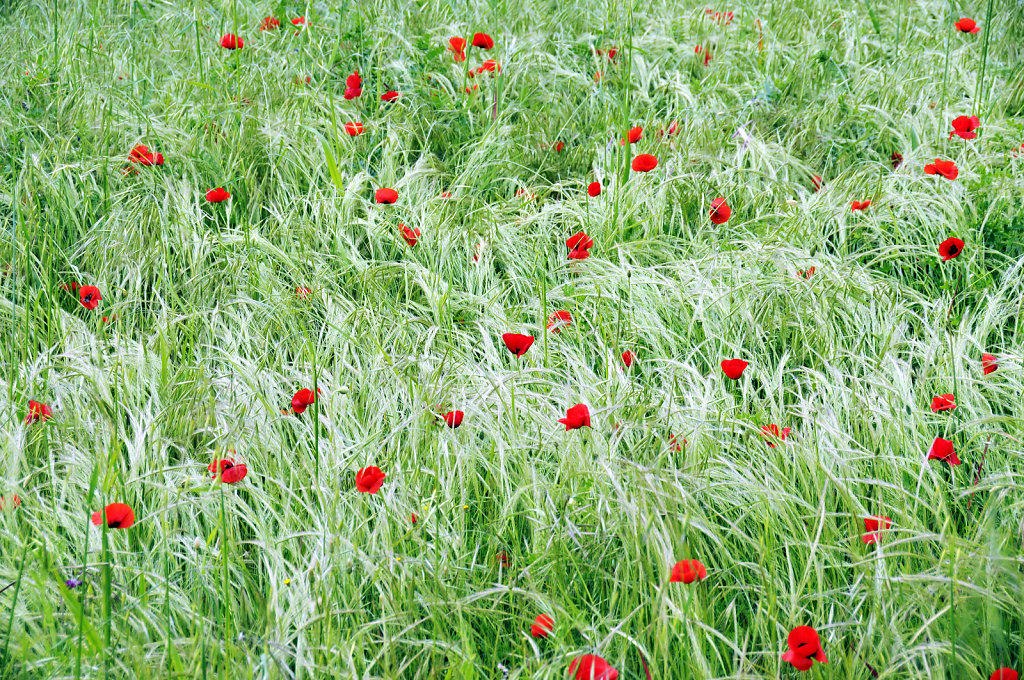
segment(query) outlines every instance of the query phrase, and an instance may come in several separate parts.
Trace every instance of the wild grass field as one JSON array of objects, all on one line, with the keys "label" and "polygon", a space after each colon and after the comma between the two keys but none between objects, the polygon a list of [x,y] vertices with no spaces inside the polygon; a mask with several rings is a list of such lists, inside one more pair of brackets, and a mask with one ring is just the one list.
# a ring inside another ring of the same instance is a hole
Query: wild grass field
[{"label": "wild grass field", "polygon": [[660,680],[785,678],[1015,680],[1024,668],[1024,244],[1024,3],[899,0],[720,2],[529,0],[300,3],[221,0],[180,5],[162,0],[15,0],[0,7],[6,38],[0,54],[0,417],[0,679],[403,679]]}]

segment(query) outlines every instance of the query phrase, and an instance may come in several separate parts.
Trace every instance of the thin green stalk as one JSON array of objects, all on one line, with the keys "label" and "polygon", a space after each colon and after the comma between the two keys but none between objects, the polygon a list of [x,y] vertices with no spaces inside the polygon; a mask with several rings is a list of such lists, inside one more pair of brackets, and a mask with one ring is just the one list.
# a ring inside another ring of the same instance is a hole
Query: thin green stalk
[{"label": "thin green stalk", "polygon": [[978,115],[981,110],[982,98],[985,94],[984,81],[985,81],[988,57],[988,52],[992,26],[994,19],[992,10],[993,6],[993,0],[988,0],[986,8],[984,37],[983,41],[980,74],[977,84],[972,110],[974,115]]},{"label": "thin green stalk", "polygon": [[222,471],[218,471],[218,482],[220,494],[221,544],[222,570],[222,579],[221,590],[223,597],[222,625],[224,648],[224,662],[222,668],[222,676],[227,680],[228,667],[230,666],[229,643],[232,637],[230,610],[230,602],[232,590],[229,586],[228,569],[228,531],[225,498],[225,485],[222,479]]},{"label": "thin green stalk", "polygon": [[7,662],[10,638],[13,631],[15,613],[16,607],[20,592],[29,544],[27,538],[23,537],[24,543],[20,564],[11,603],[10,614],[8,620],[7,635],[6,633],[2,654],[0,654],[0,660]]},{"label": "thin green stalk", "polygon": [[108,656],[111,645],[112,628],[111,623],[112,618],[111,579],[111,571],[108,541],[108,528],[105,503],[102,511],[101,534],[102,556],[102,581],[103,601],[102,605],[104,628],[104,647],[101,653],[102,657],[102,673],[105,680],[108,676]]}]

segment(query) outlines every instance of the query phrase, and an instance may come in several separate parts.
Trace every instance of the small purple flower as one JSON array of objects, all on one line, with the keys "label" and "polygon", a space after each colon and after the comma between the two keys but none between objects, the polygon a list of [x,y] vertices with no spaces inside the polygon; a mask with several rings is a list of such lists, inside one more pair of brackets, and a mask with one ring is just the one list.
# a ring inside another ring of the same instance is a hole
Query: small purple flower
[{"label": "small purple flower", "polygon": [[70,589],[73,589],[81,585],[82,585],[83,581],[79,579],[75,578],[70,578],[65,581],[65,585]]}]

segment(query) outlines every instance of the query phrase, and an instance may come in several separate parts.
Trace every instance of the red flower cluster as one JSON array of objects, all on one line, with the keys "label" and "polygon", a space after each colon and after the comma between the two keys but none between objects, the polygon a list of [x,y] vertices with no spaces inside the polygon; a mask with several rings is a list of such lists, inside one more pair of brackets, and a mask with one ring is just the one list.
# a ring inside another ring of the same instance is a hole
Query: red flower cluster
[{"label": "red flower cluster", "polygon": [[588,406],[584,404],[576,404],[568,409],[565,417],[559,419],[558,422],[564,424],[567,431],[584,427],[591,427],[591,420]]},{"label": "red flower cluster", "polygon": [[222,48],[234,50],[235,49],[242,49],[244,45],[243,39],[234,35],[234,34],[229,33],[222,36],[219,43]]},{"label": "red flower cluster", "polygon": [[293,397],[291,402],[292,412],[295,414],[302,414],[315,402],[316,397],[320,392],[318,388],[316,395],[309,388],[302,388]]},{"label": "red flower cluster", "polygon": [[346,77],[346,88],[343,95],[345,100],[351,100],[360,97],[362,93],[362,80],[357,70],[350,75]]},{"label": "red flower cluster", "polygon": [[815,661],[822,663],[829,663],[822,649],[818,633],[810,626],[799,626],[791,630],[787,640],[789,650],[782,655],[782,660],[787,662],[800,671],[805,671],[810,669]]},{"label": "red flower cluster", "polygon": [[132,150],[129,155],[130,162],[144,166],[163,165],[164,159],[163,154],[150,152],[149,148],[146,145],[138,144]]},{"label": "red flower cluster", "polygon": [[536,339],[532,335],[528,335],[509,333],[502,334],[502,339],[508,350],[517,357],[521,357],[527,352]]},{"label": "red flower cluster", "polygon": [[963,33],[976,34],[980,31],[980,28],[973,19],[967,18],[960,18],[954,25],[957,31],[959,31]]},{"label": "red flower cluster", "polygon": [[214,480],[220,479],[224,483],[233,484],[239,482],[247,476],[247,467],[243,464],[236,464],[233,459],[215,459],[208,467],[208,472],[210,472]]},{"label": "red flower cluster", "polygon": [[135,516],[133,510],[129,505],[122,503],[113,503],[106,506],[103,510],[92,513],[91,520],[94,525],[99,526],[105,522],[107,527],[113,529],[126,529],[131,527],[135,522]]},{"label": "red flower cluster", "polygon": [[681,582],[685,584],[689,584],[697,581],[704,580],[707,576],[707,571],[704,565],[699,561],[695,559],[681,561],[675,564],[672,569],[670,578],[670,582]]},{"label": "red flower cluster", "polygon": [[975,131],[980,125],[980,119],[976,116],[960,116],[953,119],[952,124],[953,130],[949,134],[950,140],[955,135],[967,140],[973,139],[978,136]]},{"label": "red flower cluster", "polygon": [[731,216],[731,209],[724,198],[719,197],[713,200],[711,204],[710,215],[710,220],[716,224],[725,224]]},{"label": "red flower cluster", "polygon": [[410,228],[404,224],[400,223],[399,226],[402,232],[402,237],[409,246],[414,246],[416,245],[421,234],[420,228]]},{"label": "red flower cluster", "polygon": [[640,154],[633,158],[631,165],[632,170],[638,172],[649,172],[655,169],[658,164],[658,160],[654,155],[644,153],[646,154]]},{"label": "red flower cluster", "polygon": [[213,203],[219,203],[228,200],[231,196],[231,194],[221,187],[209,190],[206,194],[206,201]]},{"label": "red flower cluster", "polygon": [[466,60],[466,56],[464,51],[467,44],[466,39],[456,36],[449,39],[448,51],[452,53],[455,62],[462,62]]},{"label": "red flower cluster", "polygon": [[566,241],[566,245],[569,249],[568,259],[580,260],[589,258],[591,254],[589,249],[593,247],[594,241],[585,232],[581,231],[569,237]]},{"label": "red flower cluster", "polygon": [[24,420],[25,424],[30,424],[36,422],[43,422],[52,417],[52,412],[49,406],[40,402],[33,400],[29,400],[29,408]]},{"label": "red flower cluster", "polygon": [[892,524],[891,518],[880,516],[871,516],[864,518],[865,533],[862,535],[862,539],[865,544],[872,544],[881,541],[881,532],[889,529]]},{"label": "red flower cluster", "polygon": [[356,472],[356,490],[363,493],[377,494],[387,476],[377,467],[371,466],[362,468]]},{"label": "red flower cluster", "polygon": [[931,175],[939,175],[949,180],[955,180],[958,176],[958,169],[956,165],[953,161],[941,160],[936,158],[934,163],[924,165],[924,173]]}]

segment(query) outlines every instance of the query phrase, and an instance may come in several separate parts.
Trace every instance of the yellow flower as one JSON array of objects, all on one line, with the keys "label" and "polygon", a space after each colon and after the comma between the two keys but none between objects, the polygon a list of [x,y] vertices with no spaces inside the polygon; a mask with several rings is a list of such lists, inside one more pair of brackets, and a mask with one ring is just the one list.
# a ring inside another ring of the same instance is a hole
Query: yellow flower
[{"label": "yellow flower", "polygon": [[469,505],[468,504],[464,504],[463,507],[463,509],[468,509],[469,507]]},{"label": "yellow flower", "polygon": [[290,578],[286,578],[284,581],[285,586],[286,585],[288,585],[291,583],[291,579]]}]

